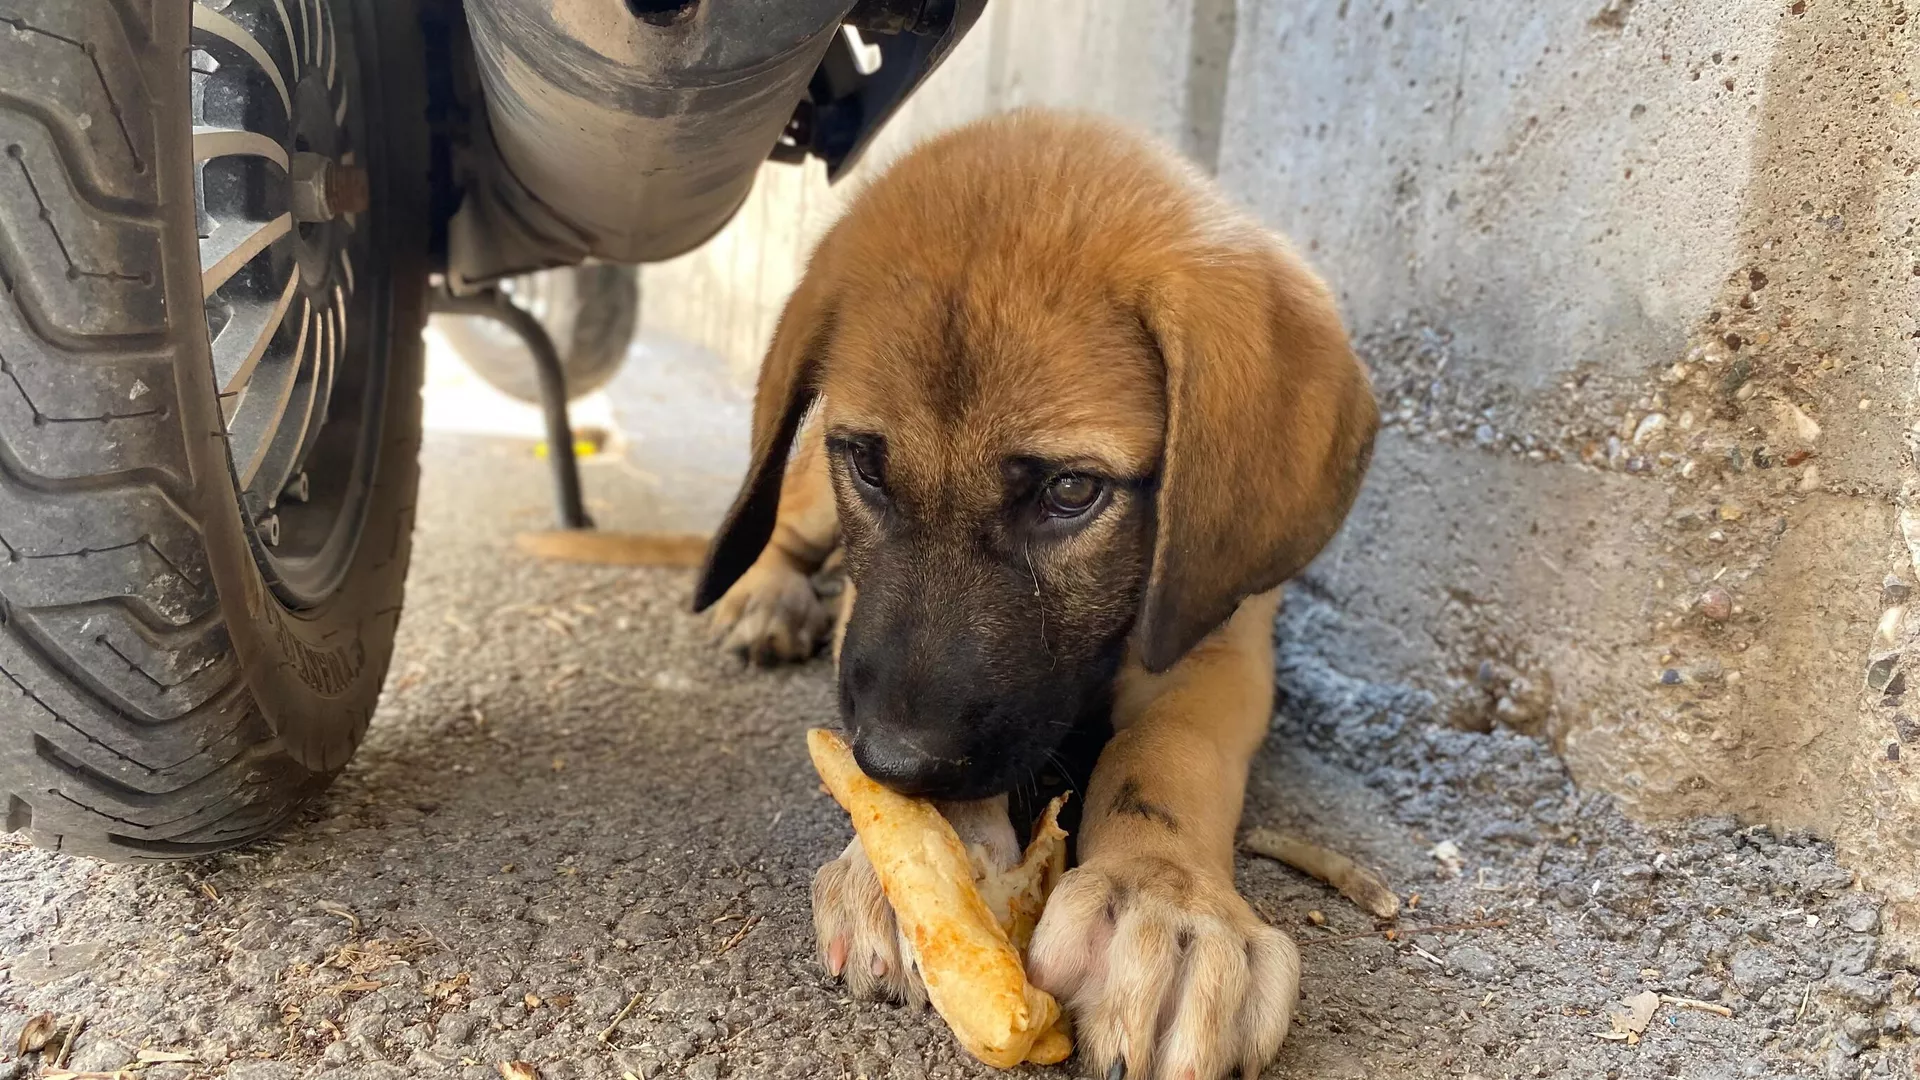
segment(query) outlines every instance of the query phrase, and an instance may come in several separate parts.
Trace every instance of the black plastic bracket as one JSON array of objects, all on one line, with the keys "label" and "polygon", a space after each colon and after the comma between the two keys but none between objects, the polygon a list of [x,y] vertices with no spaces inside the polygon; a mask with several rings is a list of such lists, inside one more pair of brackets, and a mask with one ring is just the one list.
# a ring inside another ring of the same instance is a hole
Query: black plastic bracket
[{"label": "black plastic bracket", "polygon": [[469,296],[455,296],[442,285],[435,290],[431,309],[440,314],[488,318],[504,325],[522,339],[531,354],[539,386],[555,492],[557,519],[562,529],[590,529],[595,526],[585,510],[574,439],[567,408],[568,399],[561,359],[548,331],[533,314],[513,303],[509,296],[497,289],[489,288]]}]

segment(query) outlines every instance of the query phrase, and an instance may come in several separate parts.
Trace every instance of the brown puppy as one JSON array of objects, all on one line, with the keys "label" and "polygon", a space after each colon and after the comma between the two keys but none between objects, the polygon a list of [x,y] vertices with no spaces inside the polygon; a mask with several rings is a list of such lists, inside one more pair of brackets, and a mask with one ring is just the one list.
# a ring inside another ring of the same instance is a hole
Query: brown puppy
[{"label": "brown puppy", "polygon": [[[1081,1050],[1101,1072],[1122,1064],[1132,1078],[1253,1076],[1282,1044],[1297,991],[1298,955],[1291,941],[1258,918],[1233,885],[1233,846],[1249,761],[1267,731],[1272,701],[1271,635],[1280,584],[1311,561],[1340,526],[1364,473],[1377,420],[1374,401],[1327,289],[1283,242],[1231,207],[1209,182],[1158,146],[1097,119],[1030,110],[977,123],[928,142],[864,191],[822,242],[784,313],[758,383],[751,472],[713,548],[696,606],[712,605],[733,646],[765,658],[809,655],[829,624],[807,575],[841,545],[852,583],[838,647],[842,713],[863,770],[900,790],[945,801],[953,818],[996,849],[1016,849],[1003,807],[1073,731],[1112,722],[1086,792],[1075,868],[1050,902],[1031,951],[1032,976],[1073,1010]],[[825,962],[861,993],[912,999],[921,994],[857,843],[815,880],[815,918]]]}]

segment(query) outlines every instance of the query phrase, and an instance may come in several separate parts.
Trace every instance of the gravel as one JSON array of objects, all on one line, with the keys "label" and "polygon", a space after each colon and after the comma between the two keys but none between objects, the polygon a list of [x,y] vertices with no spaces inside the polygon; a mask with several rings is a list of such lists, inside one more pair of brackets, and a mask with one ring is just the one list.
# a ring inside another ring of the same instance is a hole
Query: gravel
[{"label": "gravel", "polygon": [[[38,1075],[55,1052],[12,1058],[21,1028],[39,1012],[84,1021],[68,1063],[112,1070],[147,1049],[192,1054],[197,1061],[147,1066],[148,1080],[426,1077],[497,1078],[496,1062],[525,1059],[549,1080],[577,1077],[986,1077],[928,1014],[849,1001],[812,961],[807,888],[813,869],[845,843],[846,824],[806,768],[801,732],[834,712],[829,665],[758,673],[710,650],[702,624],[685,612],[687,573],[539,564],[513,552],[512,532],[545,526],[544,468],[519,444],[437,435],[429,440],[415,565],[388,695],[365,748],[328,795],[278,840],[192,865],[109,866],[0,845],[0,1077]],[[1881,937],[1877,907],[1819,840],[1715,819],[1652,827],[1627,821],[1609,799],[1576,791],[1547,745],[1497,722],[1484,732],[1446,727],[1431,696],[1369,678],[1366,657],[1321,655],[1314,646],[1341,611],[1310,577],[1291,590],[1276,657],[1281,703],[1248,792],[1247,822],[1295,830],[1380,868],[1410,904],[1392,941],[1338,894],[1264,859],[1242,859],[1239,883],[1258,909],[1301,941],[1306,974],[1297,1025],[1270,1077],[1722,1077],[1911,1075],[1920,1035],[1913,956]],[[589,468],[594,513],[610,528],[645,527],[652,519],[646,489],[617,467]],[[1720,1003],[1732,1016],[1665,1005],[1636,1044],[1598,1039],[1625,1000],[1647,990]],[[1458,868],[1432,854],[1445,841],[1459,850]]]}]

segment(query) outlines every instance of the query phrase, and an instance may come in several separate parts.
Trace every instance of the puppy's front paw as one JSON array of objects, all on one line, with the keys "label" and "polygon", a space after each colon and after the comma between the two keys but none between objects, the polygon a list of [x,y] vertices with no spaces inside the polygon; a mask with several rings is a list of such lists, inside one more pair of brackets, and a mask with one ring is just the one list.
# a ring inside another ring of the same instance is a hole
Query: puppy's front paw
[{"label": "puppy's front paw", "polygon": [[859,841],[854,839],[840,857],[819,868],[812,884],[812,903],[818,953],[830,975],[844,978],[849,989],[858,998],[896,1001],[922,1007],[927,1001],[924,985],[875,872]]},{"label": "puppy's front paw", "polygon": [[721,646],[761,666],[809,659],[825,638],[832,622],[828,611],[814,591],[811,579],[783,552],[770,546],[714,606],[713,624]]},{"label": "puppy's front paw", "polygon": [[1298,993],[1298,950],[1287,936],[1263,922],[1230,883],[1158,858],[1135,857],[1094,862],[1068,873],[1049,900],[1029,953],[1029,977],[1064,1003],[1072,1013],[1081,1053],[1095,1066],[1093,1076],[1114,1076],[1121,1061],[1130,1080],[1217,1080],[1238,1066],[1244,1078],[1256,1077],[1284,1041]]}]

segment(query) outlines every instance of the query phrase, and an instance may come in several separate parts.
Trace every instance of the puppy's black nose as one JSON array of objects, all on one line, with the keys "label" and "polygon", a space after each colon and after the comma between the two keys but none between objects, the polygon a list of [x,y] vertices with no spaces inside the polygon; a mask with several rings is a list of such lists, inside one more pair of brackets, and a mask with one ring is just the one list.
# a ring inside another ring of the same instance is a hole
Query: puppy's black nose
[{"label": "puppy's black nose", "polygon": [[871,778],[904,795],[919,797],[938,797],[950,795],[964,784],[967,772],[965,757],[942,746],[922,742],[915,733],[901,733],[882,728],[856,732],[853,750],[857,764]]}]

